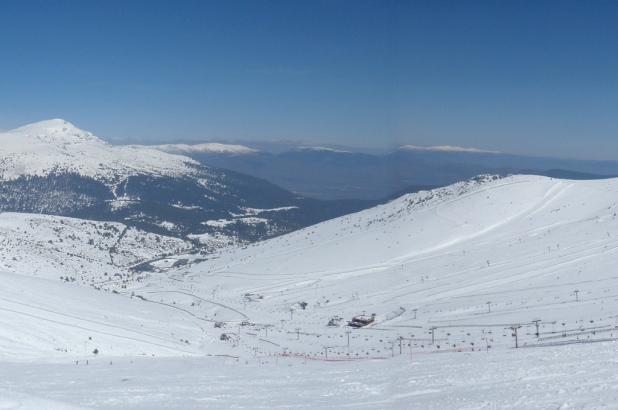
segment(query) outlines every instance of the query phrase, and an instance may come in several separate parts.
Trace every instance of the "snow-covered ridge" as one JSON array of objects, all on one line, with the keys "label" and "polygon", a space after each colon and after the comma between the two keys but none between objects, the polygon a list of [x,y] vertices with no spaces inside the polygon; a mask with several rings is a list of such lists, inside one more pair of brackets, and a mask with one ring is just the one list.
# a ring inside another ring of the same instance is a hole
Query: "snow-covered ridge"
[{"label": "snow-covered ridge", "polygon": [[[359,269],[406,255],[411,252],[418,253],[429,252],[437,247],[471,238],[534,206],[556,182],[549,178],[533,176],[515,176],[503,178],[495,175],[484,175],[442,188],[404,195],[383,205],[331,220],[270,240],[253,245],[261,257],[269,253],[286,255],[286,260],[274,264],[284,270],[301,270],[309,272],[337,269]],[[303,251],[294,256],[287,254],[290,248],[305,248],[312,254],[305,260],[308,255]],[[340,259],[340,254],[354,254],[353,258]],[[245,257],[231,253],[230,261]],[[447,211],[452,215],[447,218],[442,217]],[[487,211],[487,206],[491,206],[491,211]],[[294,261],[297,256],[302,260]],[[477,212],[485,208],[485,212]]]},{"label": "snow-covered ridge", "polygon": [[81,130],[69,122],[59,119],[55,119],[27,125],[7,132],[0,133],[0,179],[9,180],[24,176],[45,176],[52,173],[65,172],[75,173],[107,182],[115,181],[130,176],[142,174],[154,174],[170,176],[176,176],[195,172],[197,163],[187,157],[165,153],[156,149],[138,146],[113,146],[101,140],[89,132]]},{"label": "snow-covered ridge", "polygon": [[149,147],[166,152],[175,153],[183,153],[187,154],[192,153],[208,153],[223,154],[240,155],[257,153],[259,151],[243,145],[216,143],[202,143],[198,144],[167,144],[151,146]]},{"label": "snow-covered ridge", "polygon": [[464,147],[447,145],[437,146],[426,146],[408,145],[404,145],[398,148],[401,150],[422,151],[444,152],[448,152],[475,153],[487,153],[496,154],[501,153],[498,151],[486,150],[477,148],[469,147]]},{"label": "snow-covered ridge", "polygon": [[343,150],[330,147],[318,146],[302,146],[297,148],[298,151],[309,151],[322,152],[343,153],[352,153],[349,151]]}]

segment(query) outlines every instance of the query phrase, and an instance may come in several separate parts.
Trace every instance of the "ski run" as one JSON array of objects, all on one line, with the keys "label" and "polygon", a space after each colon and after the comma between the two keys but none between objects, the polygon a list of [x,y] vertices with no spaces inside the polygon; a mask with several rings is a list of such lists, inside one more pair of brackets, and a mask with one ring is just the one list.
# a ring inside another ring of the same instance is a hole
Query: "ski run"
[{"label": "ski run", "polygon": [[[484,176],[444,188],[406,195],[389,203],[255,244],[229,247],[211,254],[185,254],[190,245],[181,240],[124,229],[123,225],[21,214],[0,214],[0,330],[0,409],[76,408],[195,409],[257,408],[480,409],[615,408],[617,400],[618,274],[615,269],[618,249],[618,180],[572,181],[533,176]],[[95,243],[79,237],[82,222]]]}]

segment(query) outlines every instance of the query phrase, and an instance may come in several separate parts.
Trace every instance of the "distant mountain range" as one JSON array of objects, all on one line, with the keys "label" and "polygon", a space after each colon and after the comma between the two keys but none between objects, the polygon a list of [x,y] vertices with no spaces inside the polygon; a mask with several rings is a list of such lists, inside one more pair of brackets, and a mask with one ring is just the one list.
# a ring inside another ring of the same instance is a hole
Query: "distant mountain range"
[{"label": "distant mountain range", "polygon": [[150,232],[191,239],[210,250],[234,242],[255,241],[278,235],[371,206],[374,202],[358,201],[322,201],[298,195],[259,178],[201,164],[185,156],[171,154],[141,146],[117,146],[111,145],[63,120],[51,120],[30,125],[0,134],[0,211],[46,214],[116,222]]},{"label": "distant mountain range", "polygon": [[0,211],[45,214],[119,223],[153,233],[186,239],[208,251],[234,243],[254,242],[283,234],[330,219],[364,209],[405,193],[426,190],[483,174],[533,174],[572,179],[592,179],[618,174],[618,162],[579,161],[526,157],[450,147],[422,148],[407,146],[385,154],[355,152],[341,147],[286,146],[284,150],[265,151],[263,147],[215,143],[163,145],[159,146],[111,145],[63,120],[50,120],[26,126],[0,134]]},{"label": "distant mountain range", "polygon": [[403,146],[390,152],[382,153],[359,152],[343,147],[319,147],[297,146],[285,143],[280,146],[272,144],[229,145],[227,149],[223,148],[224,144],[171,145],[157,146],[160,150],[187,155],[203,164],[232,170],[265,179],[299,194],[322,199],[351,199],[382,200],[400,194],[446,185],[482,174],[530,174],[579,180],[605,178],[618,175],[618,161],[589,161],[513,155],[475,149],[448,146],[432,147]]}]

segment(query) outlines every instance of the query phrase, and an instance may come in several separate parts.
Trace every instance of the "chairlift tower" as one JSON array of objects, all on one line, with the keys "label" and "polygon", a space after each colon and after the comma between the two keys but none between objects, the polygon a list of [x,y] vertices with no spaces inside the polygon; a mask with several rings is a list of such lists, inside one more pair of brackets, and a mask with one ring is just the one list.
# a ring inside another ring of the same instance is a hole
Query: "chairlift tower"
[{"label": "chairlift tower", "polygon": [[532,321],[535,324],[536,330],[535,334],[538,339],[540,335],[539,328],[539,324],[541,321],[540,319],[536,319]]},{"label": "chairlift tower", "polygon": [[435,341],[435,330],[438,328],[436,327],[432,327],[429,329],[431,336],[431,344],[433,345]]},{"label": "chairlift tower", "polygon": [[512,334],[515,340],[515,346],[516,350],[519,346],[518,341],[518,329],[521,328],[521,325],[517,324],[513,324],[510,328],[511,329],[513,333]]}]

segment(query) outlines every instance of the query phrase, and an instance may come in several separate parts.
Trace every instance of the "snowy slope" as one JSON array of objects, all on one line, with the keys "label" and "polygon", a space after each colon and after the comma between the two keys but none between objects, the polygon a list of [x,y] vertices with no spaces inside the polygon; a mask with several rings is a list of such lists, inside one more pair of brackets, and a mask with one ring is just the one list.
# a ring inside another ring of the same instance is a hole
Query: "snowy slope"
[{"label": "snowy slope", "polygon": [[169,255],[176,255],[191,251],[194,247],[189,243],[179,239],[145,232],[117,223],[102,222],[43,215],[8,213],[0,213],[0,271],[15,273],[105,288],[108,281],[122,285],[126,279],[140,277],[131,268],[140,264]]},{"label": "snowy slope", "polygon": [[[532,176],[516,176],[502,179],[487,177],[428,192],[408,195],[378,207],[330,221],[242,249],[225,251],[177,275],[185,278],[184,289],[225,304],[219,315],[225,320],[249,320],[259,337],[243,339],[246,350],[260,349],[271,354],[287,352],[320,356],[330,355],[368,357],[389,356],[404,338],[415,351],[462,350],[511,347],[514,343],[509,326],[520,323],[519,343],[530,345],[614,337],[618,302],[614,289],[618,280],[613,268],[618,251],[618,180],[588,181],[568,181]],[[346,321],[361,313],[376,313],[376,323],[371,328],[352,331],[352,350],[347,349]],[[327,327],[330,318],[341,317],[340,327]],[[539,319],[540,337],[536,337],[535,319]],[[167,288],[170,300],[181,299]],[[266,325],[272,326],[265,343]]]},{"label": "snowy slope", "polygon": [[[144,410],[167,409],[282,409],[362,409],[433,410],[456,409],[465,410],[492,409],[496,410],[599,409],[615,409],[618,398],[618,362],[614,358],[618,350],[614,343],[535,349],[503,350],[489,353],[424,355],[376,361],[326,363],[313,361],[252,358],[239,362],[233,359],[213,358],[128,359],[100,360],[91,359],[89,365],[70,363],[3,363],[0,369],[0,408],[39,409],[56,409],[59,401],[92,409],[139,409]],[[6,388],[20,393],[7,393]]]},{"label": "snowy slope", "polygon": [[208,335],[204,330],[204,322],[177,309],[172,309],[162,304],[150,303],[134,298],[128,298],[111,293],[99,292],[93,289],[50,280],[0,272],[0,326],[2,330],[0,337],[0,361],[19,361],[35,359],[74,359],[117,356],[182,356],[199,354],[203,351],[215,352],[218,347],[211,345],[215,335]]},{"label": "snowy slope", "polygon": [[[221,251],[187,267],[173,268],[177,261],[187,263],[193,258],[185,256],[162,258],[148,266],[163,268],[161,272],[144,273],[137,278],[126,273],[114,280],[101,275],[101,269],[113,269],[95,262],[82,269],[80,258],[66,257],[67,271],[97,272],[106,289],[186,310],[186,314],[222,324],[212,331],[227,338],[218,344],[240,355],[291,353],[319,357],[385,357],[407,344],[414,352],[508,348],[515,342],[508,327],[521,324],[518,342],[524,345],[550,344],[615,337],[618,297],[612,290],[618,280],[613,270],[618,244],[615,238],[617,230],[618,180],[594,181],[565,181],[533,176],[516,176],[507,178],[484,177],[437,190],[408,195],[384,205],[330,221],[261,243]],[[357,314],[376,314],[376,322],[367,328],[351,331],[349,349],[345,323]],[[56,278],[63,266],[47,250],[34,272],[54,272],[46,277]],[[27,258],[13,249],[4,259],[5,269],[27,270]],[[39,233],[41,243],[63,223],[54,222],[28,228]],[[109,245],[101,251],[84,249],[94,262],[109,258]],[[6,232],[4,241],[17,237],[36,242],[19,227]],[[132,254],[118,257],[129,265],[142,253],[137,247]],[[52,240],[54,247],[73,249],[76,242]],[[101,237],[101,232],[92,231],[88,236]],[[539,338],[536,334],[535,319],[539,320]],[[25,248],[19,243],[5,249]],[[129,249],[140,239],[128,241]]]},{"label": "snowy slope", "polygon": [[[14,273],[0,273],[0,356],[1,360],[0,395],[27,403],[41,399],[102,408],[204,408],[293,408],[470,408],[611,408],[617,396],[611,386],[615,363],[618,311],[617,276],[614,270],[618,248],[618,180],[570,181],[531,176],[515,176],[506,178],[484,177],[437,190],[404,196],[385,205],[326,222],[264,242],[221,251],[185,267],[168,269],[185,256],[162,259],[162,271],[145,273],[140,280],[108,283],[111,293],[64,282]],[[23,221],[11,228],[9,217],[6,236],[51,235],[57,225],[48,221],[24,234]],[[361,313],[377,315],[375,323],[359,330],[344,326],[347,320]],[[37,358],[37,362],[13,365],[5,362]],[[35,389],[49,374],[54,374],[53,381]],[[136,355],[150,358],[133,362]],[[516,332],[520,349],[514,350]]]},{"label": "snowy slope", "polygon": [[177,176],[193,172],[194,163],[190,158],[164,153],[158,150],[134,146],[111,146],[90,133],[79,129],[69,122],[59,119],[55,119],[28,125],[8,132],[0,133],[0,179],[9,180],[25,175],[43,176],[53,173],[70,172],[104,181],[110,183],[129,176],[143,174],[153,174],[169,176]]}]

